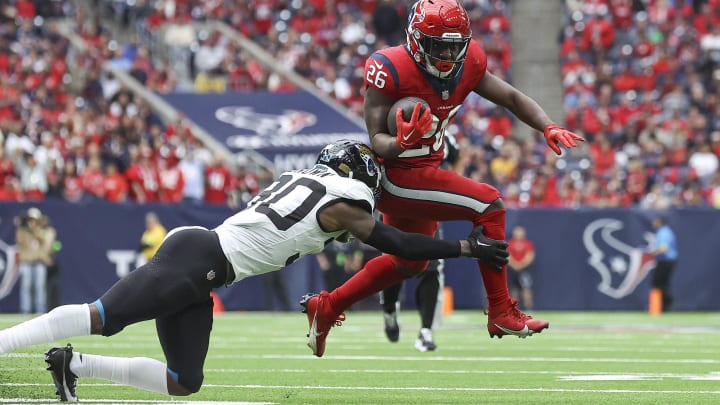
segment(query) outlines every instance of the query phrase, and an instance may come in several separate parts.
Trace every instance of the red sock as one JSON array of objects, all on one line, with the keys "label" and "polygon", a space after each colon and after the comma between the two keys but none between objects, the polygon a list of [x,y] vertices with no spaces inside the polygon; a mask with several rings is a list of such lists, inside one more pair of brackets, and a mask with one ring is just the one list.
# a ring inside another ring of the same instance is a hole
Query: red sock
[{"label": "red sock", "polygon": [[[501,308],[505,306],[509,301],[509,294],[507,282],[507,266],[503,266],[502,272],[499,272],[483,263],[478,262],[486,291],[490,309]],[[480,224],[484,226],[484,234],[489,238],[499,240],[505,240],[506,236],[505,229],[506,210],[497,210],[481,215],[478,219],[476,225]]]},{"label": "red sock", "polygon": [[353,304],[374,294],[407,278],[396,270],[391,255],[384,254],[367,262],[365,266],[346,282],[329,294],[329,301],[333,309],[338,313],[344,311]]}]

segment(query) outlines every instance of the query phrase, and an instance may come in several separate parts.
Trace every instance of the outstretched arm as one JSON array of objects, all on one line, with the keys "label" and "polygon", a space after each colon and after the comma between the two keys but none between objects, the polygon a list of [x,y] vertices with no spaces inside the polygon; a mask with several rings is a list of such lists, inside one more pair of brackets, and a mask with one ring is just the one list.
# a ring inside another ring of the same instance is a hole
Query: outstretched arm
[{"label": "outstretched arm", "polygon": [[584,141],[585,139],[555,124],[537,102],[514,87],[487,71],[483,78],[474,90],[480,95],[495,103],[509,110],[522,121],[531,127],[544,133],[548,145],[557,155],[561,153],[558,142],[567,148],[576,147],[578,141]]},{"label": "outstretched arm", "polygon": [[427,260],[465,256],[476,257],[501,270],[503,265],[507,263],[507,243],[486,238],[482,235],[482,227],[476,228],[466,240],[443,240],[420,234],[404,232],[375,220],[371,214],[362,208],[344,202],[340,202],[323,209],[320,215],[321,224],[326,231],[334,231],[342,229],[347,230],[357,238],[383,252],[395,255],[410,260]]}]

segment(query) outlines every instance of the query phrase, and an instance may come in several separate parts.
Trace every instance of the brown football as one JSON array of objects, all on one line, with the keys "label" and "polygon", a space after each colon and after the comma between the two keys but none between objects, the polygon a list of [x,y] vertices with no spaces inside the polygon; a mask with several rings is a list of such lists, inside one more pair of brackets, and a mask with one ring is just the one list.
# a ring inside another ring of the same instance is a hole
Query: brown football
[{"label": "brown football", "polygon": [[420,115],[424,112],[426,108],[430,108],[428,103],[420,97],[406,97],[398,100],[391,107],[387,117],[387,123],[390,134],[394,136],[397,135],[396,110],[400,107],[403,111],[403,118],[406,122],[411,119],[413,110],[417,102],[421,102],[424,106],[421,108]]}]

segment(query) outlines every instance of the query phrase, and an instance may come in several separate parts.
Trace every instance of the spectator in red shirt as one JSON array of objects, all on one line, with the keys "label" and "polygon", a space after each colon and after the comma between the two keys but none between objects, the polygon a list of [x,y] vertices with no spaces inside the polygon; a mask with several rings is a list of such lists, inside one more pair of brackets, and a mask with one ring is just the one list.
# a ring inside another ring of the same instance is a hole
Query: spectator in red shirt
[{"label": "spectator in red shirt", "polygon": [[488,33],[492,32],[505,33],[509,32],[511,27],[511,23],[504,9],[506,4],[502,1],[495,1],[489,11],[485,14],[481,20],[481,27],[484,32]]},{"label": "spectator in red shirt", "polygon": [[631,200],[632,203],[636,203],[640,201],[646,192],[648,181],[644,165],[642,160],[638,158],[633,158],[628,163],[628,169],[625,181],[626,186],[625,188],[628,196]]},{"label": "spectator in red shirt", "polygon": [[505,114],[503,109],[498,107],[493,110],[493,114],[488,118],[488,124],[486,132],[494,136],[499,135],[506,139],[512,135],[512,122],[510,118]]},{"label": "spectator in red shirt", "polygon": [[508,265],[508,284],[511,296],[521,298],[521,306],[526,310],[533,310],[532,278],[529,269],[535,260],[535,249],[532,241],[526,238],[526,231],[524,227],[520,226],[515,226],[512,230],[512,236],[508,241],[509,262]]},{"label": "spectator in red shirt", "polygon": [[78,202],[83,198],[84,192],[81,178],[77,175],[76,166],[74,160],[68,158],[65,162],[62,180],[62,195],[65,200],[72,202]]},{"label": "spectator in red shirt", "polygon": [[585,29],[583,38],[584,40],[585,49],[588,50],[595,49],[593,50],[607,51],[613,46],[615,37],[615,29],[611,21],[606,8],[603,12],[599,12],[596,16],[589,20]]},{"label": "spectator in red shirt", "polygon": [[81,176],[82,186],[86,193],[99,199],[104,198],[105,193],[105,189],[104,185],[105,181],[103,171],[102,173],[101,161],[99,157],[95,156],[89,159],[88,164]]},{"label": "spectator in red shirt", "polygon": [[136,201],[142,203],[158,201],[159,182],[157,168],[155,164],[152,160],[152,150],[147,146],[142,146],[138,162],[128,167],[125,174],[128,180],[131,196]]},{"label": "spectator in red shirt", "polygon": [[205,170],[205,202],[212,204],[227,204],[231,187],[231,174],[224,164],[224,158],[218,153],[215,157],[213,164],[208,166]]},{"label": "spectator in red shirt", "polygon": [[160,202],[169,203],[177,203],[183,200],[184,180],[183,173],[179,166],[179,161],[173,151],[168,158],[160,161],[158,173],[160,182],[159,193],[159,198]]},{"label": "spectator in red shirt", "polygon": [[613,168],[615,167],[615,151],[612,146],[605,133],[603,132],[599,132],[589,146],[589,155],[594,166],[593,173],[594,176],[599,177],[608,176]]},{"label": "spectator in red shirt", "polygon": [[114,163],[109,163],[106,168],[106,171],[104,179],[104,195],[106,199],[111,202],[122,202],[126,201],[129,188],[126,177],[119,173],[117,165]]},{"label": "spectator in red shirt", "polygon": [[0,186],[2,186],[7,182],[9,178],[15,177],[15,170],[14,165],[11,159],[5,155],[5,149],[0,141]]},{"label": "spectator in red shirt", "polygon": [[20,181],[15,177],[11,176],[6,178],[4,184],[0,185],[0,201],[24,201],[24,195],[20,186]]}]

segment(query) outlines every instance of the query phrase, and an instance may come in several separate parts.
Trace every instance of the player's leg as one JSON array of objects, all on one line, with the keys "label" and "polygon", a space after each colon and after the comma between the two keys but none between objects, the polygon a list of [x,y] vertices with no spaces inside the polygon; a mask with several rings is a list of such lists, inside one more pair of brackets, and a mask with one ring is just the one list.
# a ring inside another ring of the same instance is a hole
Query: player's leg
[{"label": "player's leg", "polygon": [[416,287],[415,294],[416,302],[421,320],[421,328],[415,343],[415,348],[421,352],[437,350],[433,337],[432,329],[435,318],[436,310],[440,288],[440,273],[441,269],[444,264],[444,260],[432,260],[425,271],[418,276],[418,283]]},{"label": "player's leg", "polygon": [[[403,280],[421,273],[428,265],[429,261],[416,261],[403,259],[392,255],[382,255],[371,260],[345,283],[330,293],[329,299],[332,306],[335,310],[343,311],[353,304]],[[439,225],[438,221],[427,220],[422,217],[402,217],[384,213],[383,221],[387,224],[407,232],[429,235],[434,235]]]},{"label": "player's leg", "polygon": [[669,286],[670,278],[674,262],[662,260],[664,261],[658,261],[655,268],[652,273],[651,284],[653,288],[661,289],[662,297],[663,311],[667,311],[672,303],[672,298],[669,292]]},{"label": "player's leg", "polygon": [[41,314],[47,312],[47,291],[46,287],[47,271],[46,265],[42,263],[36,263],[32,265],[33,275],[34,305],[34,312]]},{"label": "player's leg", "polygon": [[532,285],[533,283],[531,275],[526,268],[519,275],[519,282],[521,294],[522,299],[525,310],[532,310],[534,306],[532,290]]},{"label": "player's leg", "polygon": [[507,273],[508,286],[509,290],[511,296],[518,297],[521,291],[521,287],[519,278],[520,273],[514,269],[508,266]]},{"label": "player's leg", "polygon": [[32,296],[31,292],[32,282],[32,271],[30,263],[21,263],[18,265],[20,286],[19,291],[19,299],[20,313],[25,314],[30,314],[32,307]]},{"label": "player's leg", "polygon": [[384,324],[384,328],[386,336],[390,342],[397,342],[399,339],[399,335],[400,329],[398,321],[398,313],[400,305],[399,300],[399,296],[403,283],[401,282],[384,289],[381,292],[380,298],[383,311]]},{"label": "player's leg", "polygon": [[[388,216],[397,213],[401,215],[413,214],[418,218],[440,221],[457,220],[467,220],[472,222],[474,226],[483,225],[485,236],[498,240],[506,240],[506,212],[498,190],[487,184],[477,182],[451,171],[429,167],[410,170],[387,170],[386,175],[383,179],[383,193],[378,203],[378,208]],[[499,336],[511,334],[523,337],[547,328],[549,324],[545,321],[532,319],[517,309],[517,301],[510,297],[507,284],[507,266],[503,266],[503,270],[499,272],[482,262],[478,261],[489,304],[489,319],[488,328],[491,336]]]},{"label": "player's leg", "polygon": [[[304,296],[301,304],[307,314],[310,328],[308,335],[308,345],[316,356],[321,357],[325,349],[325,341],[332,326],[338,324],[344,320],[344,311],[353,304],[405,279],[421,272],[427,267],[428,261],[414,261],[404,260],[394,256],[384,254],[367,262],[363,268],[352,276],[349,280],[331,292],[323,291],[318,295],[311,294]],[[384,222],[409,232],[421,233],[432,236],[436,231],[439,224],[435,221],[428,221],[416,218],[395,218],[388,215],[383,215]]]},{"label": "player's leg", "polygon": [[[99,299],[87,307],[92,321],[87,324],[93,333],[109,336],[116,334],[126,326],[136,322],[178,314],[197,303],[206,304],[211,290],[226,283],[229,268],[215,233],[201,229],[187,229],[173,234],[167,238],[153,259],[118,282]],[[171,395],[186,395],[192,392],[195,386],[179,387],[164,363],[150,358],[124,358],[73,353],[71,347],[50,349],[46,357],[59,393],[74,393],[75,381],[80,377],[101,378],[147,390]],[[210,316],[213,307],[210,302]]]},{"label": "player's leg", "polygon": [[167,380],[170,395],[188,395],[199,391],[204,378],[203,371],[204,362],[208,351],[213,319],[212,309],[213,305],[212,299],[208,297],[206,301],[194,304],[180,312],[166,317],[158,318],[156,324],[158,334],[167,362],[168,380]]}]

